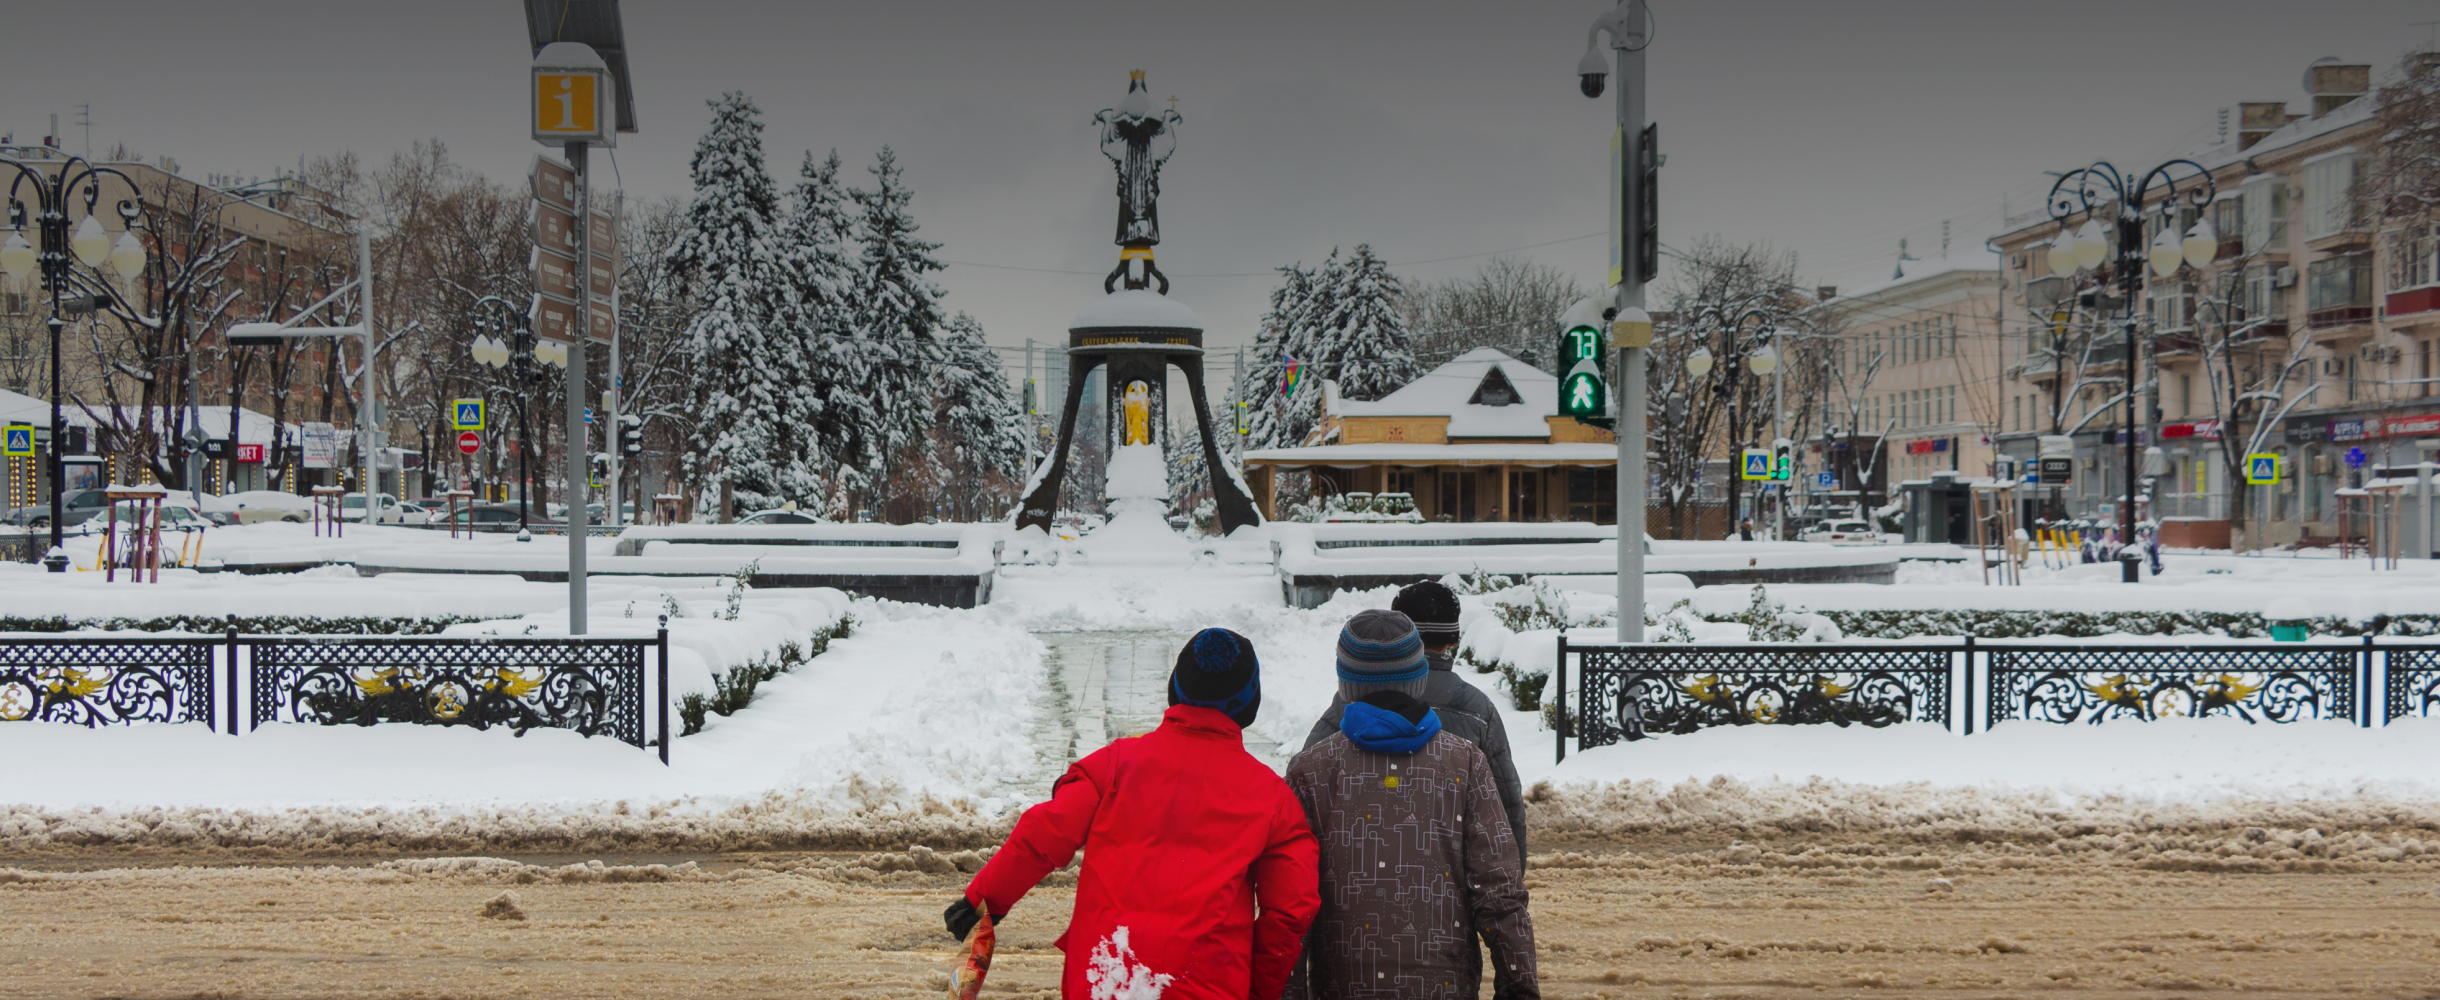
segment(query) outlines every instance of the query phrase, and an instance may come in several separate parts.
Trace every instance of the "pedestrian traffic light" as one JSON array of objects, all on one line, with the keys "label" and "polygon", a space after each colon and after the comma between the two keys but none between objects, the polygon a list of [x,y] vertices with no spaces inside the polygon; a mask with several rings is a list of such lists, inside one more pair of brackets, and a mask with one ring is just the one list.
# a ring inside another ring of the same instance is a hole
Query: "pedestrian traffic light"
[{"label": "pedestrian traffic light", "polygon": [[1792,444],[1783,439],[1774,445],[1770,479],[1777,481],[1788,481],[1792,479]]},{"label": "pedestrian traffic light", "polygon": [[623,454],[632,455],[640,454],[644,449],[643,430],[643,418],[635,415],[623,415],[619,418],[621,450]]},{"label": "pedestrian traffic light", "polygon": [[1603,307],[1599,300],[1587,297],[1578,301],[1562,317],[1556,364],[1562,374],[1559,390],[1558,415],[1581,419],[1605,417],[1607,409],[1606,360],[1607,348]]}]

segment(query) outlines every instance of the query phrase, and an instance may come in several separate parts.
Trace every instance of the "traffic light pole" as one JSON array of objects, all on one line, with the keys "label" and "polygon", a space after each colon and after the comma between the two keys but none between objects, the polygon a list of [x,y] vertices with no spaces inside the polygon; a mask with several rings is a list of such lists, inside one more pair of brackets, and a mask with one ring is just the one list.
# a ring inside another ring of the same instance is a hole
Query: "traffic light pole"
[{"label": "traffic light pole", "polygon": [[[1644,641],[1644,545],[1647,433],[1647,346],[1618,346],[1614,380],[1620,386],[1615,420],[1617,525],[1617,638],[1624,644]],[[1622,0],[1627,31],[1611,30],[1617,73],[1617,118],[1622,142],[1619,192],[1621,281],[1617,289],[1617,306],[1622,319],[1643,314],[1645,277],[1641,264],[1646,192],[1645,106],[1646,88],[1645,48],[1650,39],[1644,0]],[[1648,316],[1642,341],[1649,343]]]}]

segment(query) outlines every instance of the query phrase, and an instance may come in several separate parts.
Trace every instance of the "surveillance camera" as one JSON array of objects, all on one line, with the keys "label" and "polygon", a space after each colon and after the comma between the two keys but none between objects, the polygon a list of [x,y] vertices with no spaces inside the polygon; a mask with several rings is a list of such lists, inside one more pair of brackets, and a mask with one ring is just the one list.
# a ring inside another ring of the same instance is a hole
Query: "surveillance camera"
[{"label": "surveillance camera", "polygon": [[1606,76],[1610,68],[1607,61],[1598,49],[1589,49],[1579,61],[1577,72],[1580,77],[1580,89],[1587,98],[1597,98],[1603,93]]}]

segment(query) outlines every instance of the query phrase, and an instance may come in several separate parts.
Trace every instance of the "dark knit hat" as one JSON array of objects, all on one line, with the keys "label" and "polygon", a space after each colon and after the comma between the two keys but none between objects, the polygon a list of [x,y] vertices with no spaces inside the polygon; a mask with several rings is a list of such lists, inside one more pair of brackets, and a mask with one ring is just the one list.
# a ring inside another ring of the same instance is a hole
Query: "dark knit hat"
[{"label": "dark knit hat", "polygon": [[1459,624],[1460,606],[1456,595],[1446,586],[1436,581],[1422,581],[1401,589],[1392,602],[1391,609],[1407,616],[1414,624],[1424,643],[1431,646],[1442,646],[1457,641],[1460,636]]},{"label": "dark knit hat", "polygon": [[1428,675],[1428,666],[1414,623],[1405,615],[1395,611],[1374,609],[1358,613],[1343,626],[1336,648],[1336,673],[1341,691],[1351,702],[1380,689],[1396,690],[1419,698]]},{"label": "dark knit hat", "polygon": [[1223,628],[1207,628],[1198,633],[1182,648],[1175,663],[1169,687],[1169,704],[1184,704],[1213,709],[1227,715],[1242,728],[1253,723],[1261,701],[1258,661],[1251,641],[1239,634]]}]

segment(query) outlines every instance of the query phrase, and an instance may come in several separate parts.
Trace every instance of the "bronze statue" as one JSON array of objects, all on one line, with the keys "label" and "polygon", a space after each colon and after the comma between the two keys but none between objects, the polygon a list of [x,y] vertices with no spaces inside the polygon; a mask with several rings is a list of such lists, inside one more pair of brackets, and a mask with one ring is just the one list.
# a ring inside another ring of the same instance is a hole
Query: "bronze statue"
[{"label": "bronze statue", "polygon": [[[1142,289],[1157,281],[1161,295],[1167,293],[1169,282],[1154,263],[1152,247],[1160,241],[1157,207],[1159,170],[1175,149],[1175,126],[1182,120],[1173,108],[1155,114],[1142,70],[1131,71],[1129,91],[1117,108],[1100,111],[1093,120],[1102,127],[1101,150],[1114,163],[1118,176],[1119,212],[1115,242],[1122,247],[1119,264],[1105,281],[1105,292],[1112,291],[1123,277],[1128,289]],[[1130,265],[1141,260],[1140,272]]]}]

